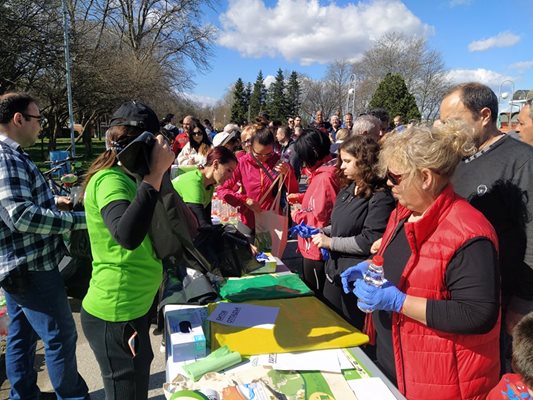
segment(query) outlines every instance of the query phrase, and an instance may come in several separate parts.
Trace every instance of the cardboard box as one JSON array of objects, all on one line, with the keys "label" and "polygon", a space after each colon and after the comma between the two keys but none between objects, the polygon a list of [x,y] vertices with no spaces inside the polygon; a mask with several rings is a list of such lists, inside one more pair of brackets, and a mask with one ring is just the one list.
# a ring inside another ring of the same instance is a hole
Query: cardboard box
[{"label": "cardboard box", "polygon": [[264,261],[264,266],[262,266],[250,272],[252,274],[258,274],[275,273],[277,270],[278,263],[278,259],[275,257],[270,253],[265,252],[264,255],[268,256],[268,260]]},{"label": "cardboard box", "polygon": [[207,356],[206,341],[206,336],[202,326],[204,315],[206,311],[205,307],[197,306],[198,307],[178,308],[166,306],[164,314],[165,316],[166,354],[167,360],[167,381],[173,379],[178,367],[182,365],[196,361]]}]

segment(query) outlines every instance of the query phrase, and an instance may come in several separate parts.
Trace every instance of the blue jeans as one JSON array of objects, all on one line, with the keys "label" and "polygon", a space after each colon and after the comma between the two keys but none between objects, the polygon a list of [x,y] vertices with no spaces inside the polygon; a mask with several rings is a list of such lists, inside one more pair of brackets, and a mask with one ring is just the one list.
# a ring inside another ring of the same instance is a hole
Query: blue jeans
[{"label": "blue jeans", "polygon": [[28,272],[28,286],[26,291],[22,294],[5,293],[10,321],[6,352],[6,373],[11,385],[10,399],[37,400],[40,392],[37,386],[37,374],[34,368],[36,342],[40,338],[44,344],[46,361],[49,377],[58,399],[72,400],[83,399],[89,399],[88,388],[85,382],[78,372],[75,352],[77,336],[75,325],[65,291],[63,281],[58,270],[42,272]]}]

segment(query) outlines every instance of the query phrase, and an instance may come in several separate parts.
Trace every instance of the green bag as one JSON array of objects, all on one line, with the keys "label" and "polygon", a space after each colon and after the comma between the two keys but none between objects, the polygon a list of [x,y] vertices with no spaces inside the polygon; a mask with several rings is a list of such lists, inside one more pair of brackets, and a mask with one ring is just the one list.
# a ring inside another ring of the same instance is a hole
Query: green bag
[{"label": "green bag", "polygon": [[236,279],[229,279],[220,290],[220,296],[224,299],[234,302],[240,302],[259,299],[272,299],[289,298],[313,295],[313,293],[299,277],[297,274],[267,274],[257,276],[247,277],[243,277]]}]

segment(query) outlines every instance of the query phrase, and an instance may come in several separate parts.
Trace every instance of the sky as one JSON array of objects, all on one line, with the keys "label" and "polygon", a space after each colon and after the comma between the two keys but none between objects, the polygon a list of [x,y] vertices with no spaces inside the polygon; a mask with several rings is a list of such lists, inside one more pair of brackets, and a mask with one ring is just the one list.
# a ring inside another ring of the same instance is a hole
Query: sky
[{"label": "sky", "polygon": [[303,73],[314,79],[323,79],[328,63],[337,59],[358,60],[365,51],[372,47],[372,42],[388,32],[395,32],[424,37],[430,49],[440,51],[450,80],[454,82],[478,81],[490,85],[498,96],[519,89],[533,89],[533,0],[378,0],[356,1],[334,0],[329,1],[307,0],[220,0],[215,9],[207,9],[204,14],[205,20],[219,29],[213,50],[214,56],[210,61],[211,71],[195,76],[196,87],[189,94],[191,98],[205,104],[213,104],[223,96],[237,79],[253,83],[261,69],[267,85],[279,69]]}]

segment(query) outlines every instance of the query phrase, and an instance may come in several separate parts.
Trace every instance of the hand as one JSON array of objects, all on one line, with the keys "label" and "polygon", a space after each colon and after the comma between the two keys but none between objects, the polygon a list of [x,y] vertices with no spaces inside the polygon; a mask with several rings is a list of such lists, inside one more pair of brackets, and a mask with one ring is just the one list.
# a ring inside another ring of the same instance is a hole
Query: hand
[{"label": "hand", "polygon": [[326,235],[322,233],[320,233],[312,236],[312,240],[313,244],[320,248],[332,249],[331,248],[331,238]]},{"label": "hand", "polygon": [[258,255],[260,253],[258,248],[255,245],[251,244],[250,243],[250,248],[252,252],[252,254],[254,257]]},{"label": "hand", "polygon": [[362,279],[364,274],[368,269],[370,261],[363,261],[356,265],[348,268],[340,275],[343,289],[346,294],[350,293],[351,289],[349,286],[349,283],[354,282],[358,279]]},{"label": "hand", "polygon": [[287,200],[291,205],[300,203],[299,202],[300,193],[291,193],[287,195]]},{"label": "hand", "polygon": [[506,332],[510,335],[512,335],[513,329],[516,324],[524,317],[524,314],[521,314],[514,311],[510,308],[508,308],[506,313],[505,322],[505,326]]},{"label": "hand", "polygon": [[55,201],[56,201],[56,205],[60,211],[68,211],[72,210],[73,206],[73,204],[70,197],[64,196],[56,196]]},{"label": "hand", "polygon": [[382,238],[380,238],[374,242],[371,246],[370,253],[372,254],[376,254],[381,246],[382,240]]},{"label": "hand", "polygon": [[278,172],[279,174],[284,175],[288,174],[290,170],[290,167],[288,163],[284,162],[280,162],[275,166],[274,170]]},{"label": "hand", "polygon": [[353,292],[359,300],[371,308],[376,310],[400,312],[406,299],[406,294],[402,292],[388,281],[386,281],[382,287],[376,287],[367,283],[362,279],[358,279],[355,284],[355,288]]},{"label": "hand", "polygon": [[149,184],[159,192],[162,177],[174,162],[175,156],[171,148],[163,135],[158,135],[152,149],[150,162],[149,173],[143,177],[143,181]]},{"label": "hand", "polygon": [[156,140],[152,149],[151,155],[150,166],[150,174],[158,175],[162,175],[168,170],[175,160],[175,156],[163,135],[157,135]]},{"label": "hand", "polygon": [[260,213],[262,210],[259,204],[252,199],[248,198],[247,200],[246,198],[246,206],[252,211],[256,213]]}]

